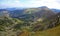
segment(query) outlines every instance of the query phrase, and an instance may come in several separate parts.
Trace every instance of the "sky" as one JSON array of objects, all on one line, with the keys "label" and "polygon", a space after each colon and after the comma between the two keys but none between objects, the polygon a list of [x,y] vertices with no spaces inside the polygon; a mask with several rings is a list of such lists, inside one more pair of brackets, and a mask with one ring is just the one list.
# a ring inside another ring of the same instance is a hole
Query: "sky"
[{"label": "sky", "polygon": [[0,8],[8,8],[17,7],[30,8],[36,7],[47,6],[49,8],[53,8],[60,9],[60,0],[0,0]]}]

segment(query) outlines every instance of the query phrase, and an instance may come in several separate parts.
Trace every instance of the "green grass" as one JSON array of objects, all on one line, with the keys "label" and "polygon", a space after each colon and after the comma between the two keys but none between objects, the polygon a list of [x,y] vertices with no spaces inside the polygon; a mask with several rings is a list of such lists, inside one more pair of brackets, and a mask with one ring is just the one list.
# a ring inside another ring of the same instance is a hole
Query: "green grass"
[{"label": "green grass", "polygon": [[20,35],[18,36],[29,36],[27,35],[32,36],[60,36],[60,26],[56,26],[58,27],[54,27],[54,28],[42,31],[32,32],[26,31]]},{"label": "green grass", "polygon": [[34,36],[60,36],[60,26],[56,27],[54,27],[54,28],[43,31],[39,31],[34,33]]}]

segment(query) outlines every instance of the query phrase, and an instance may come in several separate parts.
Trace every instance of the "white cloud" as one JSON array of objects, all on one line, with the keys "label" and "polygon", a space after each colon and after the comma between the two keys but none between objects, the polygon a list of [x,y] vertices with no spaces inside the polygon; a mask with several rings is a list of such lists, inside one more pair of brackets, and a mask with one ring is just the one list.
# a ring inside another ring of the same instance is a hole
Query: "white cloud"
[{"label": "white cloud", "polygon": [[60,0],[56,0],[56,2],[60,4]]},{"label": "white cloud", "polygon": [[50,8],[55,8],[60,9],[60,1],[58,0],[23,0],[25,1],[17,0],[6,0],[9,1],[1,4],[0,3],[1,6],[0,7],[4,6],[7,7],[35,7],[46,6]]},{"label": "white cloud", "polygon": [[[31,0],[31,2],[30,0],[28,4],[30,8],[31,7],[35,7],[46,6],[50,8],[55,8],[60,9],[60,4],[56,2],[58,1],[56,0]],[[30,3],[30,4],[29,5],[29,3]]]},{"label": "white cloud", "polygon": [[18,0],[12,1],[13,0],[8,1],[10,0],[6,0],[6,2],[4,2],[0,3],[0,8],[4,8],[13,7],[23,7],[24,6],[23,3]]}]

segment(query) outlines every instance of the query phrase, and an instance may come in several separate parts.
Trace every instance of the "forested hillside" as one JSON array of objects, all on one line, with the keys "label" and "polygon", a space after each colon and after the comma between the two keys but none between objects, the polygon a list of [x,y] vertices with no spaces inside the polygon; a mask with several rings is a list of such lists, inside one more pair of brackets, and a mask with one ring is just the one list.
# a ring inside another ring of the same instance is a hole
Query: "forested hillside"
[{"label": "forested hillside", "polygon": [[11,10],[13,11],[4,9],[0,10],[0,36],[60,36],[60,30],[59,32],[60,28],[60,12],[58,13],[53,13],[55,12],[46,7],[41,7],[37,8],[29,8],[21,10],[20,9],[18,10]]}]

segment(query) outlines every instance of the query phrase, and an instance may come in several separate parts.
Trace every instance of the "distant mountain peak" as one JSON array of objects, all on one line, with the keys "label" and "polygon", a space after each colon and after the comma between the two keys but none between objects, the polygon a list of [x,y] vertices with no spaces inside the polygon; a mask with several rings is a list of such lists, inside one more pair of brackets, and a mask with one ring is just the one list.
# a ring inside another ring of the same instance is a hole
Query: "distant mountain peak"
[{"label": "distant mountain peak", "polygon": [[46,11],[50,10],[47,6],[43,6],[41,7],[37,7],[43,10],[47,10]]},{"label": "distant mountain peak", "polygon": [[41,6],[43,7],[38,7],[41,8],[49,8],[46,6]]},{"label": "distant mountain peak", "polygon": [[59,13],[60,11],[60,9],[50,9],[56,13]]}]

